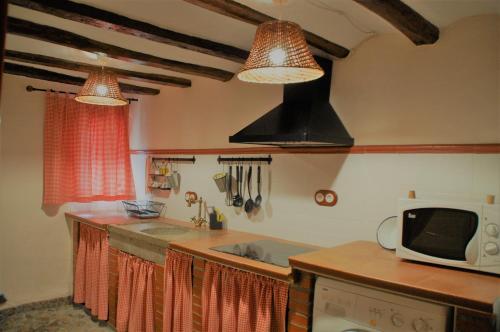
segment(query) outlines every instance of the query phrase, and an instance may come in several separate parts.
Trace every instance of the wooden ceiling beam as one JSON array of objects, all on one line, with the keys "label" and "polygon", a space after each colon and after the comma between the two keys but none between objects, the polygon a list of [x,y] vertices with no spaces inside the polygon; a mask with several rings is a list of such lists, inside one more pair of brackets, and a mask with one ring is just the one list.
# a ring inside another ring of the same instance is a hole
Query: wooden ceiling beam
[{"label": "wooden ceiling beam", "polygon": [[163,58],[131,50],[87,38],[74,33],[49,26],[43,25],[12,17],[8,17],[7,29],[8,33],[48,42],[84,51],[96,53],[102,53],[109,57],[133,63],[160,68],[192,75],[201,76],[222,81],[228,81],[233,77],[234,73],[220,69],[173,60]]},{"label": "wooden ceiling beam", "polygon": [[5,44],[7,25],[6,21],[7,15],[7,3],[6,1],[2,1],[1,3],[0,1],[0,20],[1,18],[0,25],[0,98],[1,96],[2,76],[4,60],[4,54]]},{"label": "wooden ceiling beam", "polygon": [[[19,64],[8,62],[4,62],[4,73],[14,75],[27,77],[36,79],[67,84],[81,86],[85,83],[86,79],[80,77],[72,76],[34,67],[21,65]],[[133,85],[124,83],[119,83],[121,91],[125,93],[147,95],[158,95],[161,90]]]},{"label": "wooden ceiling beam", "polygon": [[[59,68],[69,70],[84,72],[100,71],[100,66],[79,62],[75,62],[58,58],[37,54],[30,53],[11,50],[6,50],[5,54],[5,58],[10,60],[27,63]],[[134,80],[151,83],[185,88],[191,86],[191,81],[187,79],[176,77],[157,74],[139,72],[110,67],[105,68],[119,77]]]},{"label": "wooden ceiling beam", "polygon": [[[275,18],[262,13],[242,4],[232,0],[183,0],[187,2],[217,13],[254,25],[258,25],[269,20],[275,20]],[[349,54],[349,50],[340,45],[327,40],[326,39],[308,31],[304,30],[304,34],[309,44],[314,47],[338,58],[344,58]]]},{"label": "wooden ceiling beam", "polygon": [[201,38],[180,33],[121,15],[84,4],[70,1],[62,0],[53,1],[49,0],[9,0],[9,3],[63,18],[105,29],[111,30],[146,39],[214,56],[241,63],[244,63],[249,54],[248,51],[224,44]]},{"label": "wooden ceiling beam", "polygon": [[434,44],[439,38],[439,28],[434,25],[417,12],[400,0],[353,0],[386,20],[397,29],[407,36],[415,45]]}]

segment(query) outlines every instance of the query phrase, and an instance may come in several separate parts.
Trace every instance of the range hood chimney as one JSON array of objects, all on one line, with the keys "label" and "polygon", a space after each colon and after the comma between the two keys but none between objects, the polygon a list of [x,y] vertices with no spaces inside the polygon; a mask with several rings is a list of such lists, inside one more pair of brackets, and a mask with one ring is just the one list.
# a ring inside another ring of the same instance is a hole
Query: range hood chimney
[{"label": "range hood chimney", "polygon": [[229,142],[250,144],[271,145],[286,147],[349,146],[354,145],[354,140],[349,134],[331,105],[329,101],[332,70],[332,60],[316,57],[316,60],[326,73],[320,78],[311,82],[284,85],[283,103],[273,109],[229,138]]}]

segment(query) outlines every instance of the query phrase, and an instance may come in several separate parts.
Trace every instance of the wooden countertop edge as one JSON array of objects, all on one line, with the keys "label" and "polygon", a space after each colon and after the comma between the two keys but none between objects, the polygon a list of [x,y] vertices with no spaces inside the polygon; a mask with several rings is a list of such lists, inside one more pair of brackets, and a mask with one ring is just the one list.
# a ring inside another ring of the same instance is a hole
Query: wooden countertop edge
[{"label": "wooden countertop edge", "polygon": [[[107,230],[109,226],[122,226],[140,223],[152,222],[156,222],[173,224],[178,226],[190,228],[194,228],[193,224],[188,222],[164,217],[157,218],[151,219],[142,219],[130,217],[125,214],[122,214],[118,212],[115,214],[105,214],[100,216],[96,214],[95,216],[89,217],[82,216],[77,213],[67,212],[66,211],[65,216],[76,220],[76,221],[84,223],[95,226],[95,227]],[[92,219],[100,219],[104,220],[109,218],[115,220],[120,219],[124,222],[111,222],[109,223],[97,222]]]},{"label": "wooden countertop edge", "polygon": [[76,221],[107,231],[109,225],[107,224],[101,224],[93,222],[91,219],[85,218],[77,215],[70,212],[65,212],[65,217],[68,218],[68,217],[71,218]]},{"label": "wooden countertop edge", "polygon": [[313,264],[310,264],[290,258],[290,264],[293,269],[304,270],[326,277],[338,278],[370,286],[386,289],[393,291],[436,301],[489,313],[493,313],[493,304],[475,301],[470,299],[464,298],[420,288],[398,283],[385,281],[368,277],[365,276],[332,269],[323,268]]},{"label": "wooden countertop edge", "polygon": [[[169,243],[169,249],[190,254],[197,257],[205,259],[209,261],[213,261],[230,267],[256,273],[274,278],[282,281],[289,282],[292,275],[292,270],[290,266],[289,271],[286,275],[281,273],[267,269],[258,267],[252,264],[246,264],[239,262],[231,256],[227,259],[220,257],[225,255],[232,256],[233,255],[222,253],[218,253],[218,255],[212,255],[206,251],[197,250],[192,248],[188,246],[183,245],[182,242],[174,242]],[[252,263],[256,264],[268,264],[252,261]]]}]

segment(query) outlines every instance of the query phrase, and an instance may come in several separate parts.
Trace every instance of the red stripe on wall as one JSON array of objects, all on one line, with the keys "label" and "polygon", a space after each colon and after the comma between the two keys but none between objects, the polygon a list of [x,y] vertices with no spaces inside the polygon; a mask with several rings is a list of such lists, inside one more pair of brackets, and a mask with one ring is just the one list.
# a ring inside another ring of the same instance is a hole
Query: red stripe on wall
[{"label": "red stripe on wall", "polygon": [[500,153],[500,144],[460,144],[438,145],[364,145],[349,147],[329,147],[291,148],[269,147],[231,148],[187,149],[140,149],[130,150],[131,154],[143,154],[154,155],[159,154],[182,155],[186,154],[191,155],[233,154],[335,154],[339,154],[400,153],[411,154],[415,153],[460,154],[468,153],[479,154],[493,154]]}]

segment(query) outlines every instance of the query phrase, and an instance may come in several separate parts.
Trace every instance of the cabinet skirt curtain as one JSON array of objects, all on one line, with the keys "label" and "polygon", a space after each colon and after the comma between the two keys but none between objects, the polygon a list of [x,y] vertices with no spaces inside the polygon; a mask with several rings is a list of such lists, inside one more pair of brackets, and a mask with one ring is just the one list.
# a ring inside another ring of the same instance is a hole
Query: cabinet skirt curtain
[{"label": "cabinet skirt curtain", "polygon": [[227,267],[208,261],[205,266],[202,294],[202,327],[204,332],[284,332],[286,328],[286,312],[288,297],[288,283]]},{"label": "cabinet skirt curtain", "polygon": [[79,230],[79,241],[77,254],[74,281],[74,303],[84,304],[90,310],[92,315],[97,317],[100,320],[107,320],[108,316],[108,252],[109,248],[108,241],[108,237],[106,232],[80,223]]},{"label": "cabinet skirt curtain", "polygon": [[120,252],[118,256],[118,296],[117,309],[116,328],[117,332],[154,332],[154,302],[154,263],[149,262],[128,254]]},{"label": "cabinet skirt curtain", "polygon": [[167,250],[165,262],[164,277],[164,294],[163,317],[163,332],[192,332],[192,268],[193,256],[169,250]]}]

